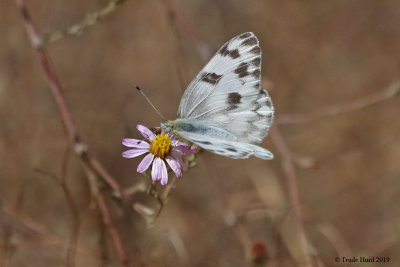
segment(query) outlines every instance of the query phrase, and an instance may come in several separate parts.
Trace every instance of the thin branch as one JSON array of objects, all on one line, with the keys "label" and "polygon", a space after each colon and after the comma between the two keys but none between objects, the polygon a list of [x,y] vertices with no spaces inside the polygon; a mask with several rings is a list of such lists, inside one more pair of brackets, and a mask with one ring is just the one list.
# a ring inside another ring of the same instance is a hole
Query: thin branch
[{"label": "thin branch", "polygon": [[67,266],[71,267],[75,266],[75,248],[78,240],[80,223],[79,212],[78,207],[76,206],[72,196],[65,182],[61,182],[60,184],[68,204],[69,208],[71,212],[71,222],[72,220],[71,230],[68,248],[67,257]]},{"label": "thin branch", "polygon": [[184,16],[180,14],[172,3],[168,0],[161,0],[161,2],[167,10],[172,18],[181,29],[194,43],[197,47],[199,53],[204,60],[208,60],[213,54],[217,50],[204,38],[201,35],[197,30]]},{"label": "thin branch", "polygon": [[63,89],[53,68],[50,59],[47,55],[45,49],[37,45],[40,39],[35,27],[34,26],[29,13],[26,7],[24,0],[16,0],[24,19],[25,26],[32,44],[34,46],[36,53],[40,60],[52,93],[59,108],[62,119],[64,125],[73,148],[76,154],[81,157],[82,160],[89,161],[93,168],[107,183],[114,191],[114,195],[118,196],[122,196],[121,190],[118,184],[115,180],[100,164],[97,160],[89,156],[87,145],[83,143],[78,132],[62,93]]},{"label": "thin branch", "polygon": [[103,179],[113,190],[113,195],[118,198],[122,198],[124,197],[123,192],[120,186],[112,176],[103,166],[97,159],[93,157],[88,157],[89,164],[96,172],[96,173],[100,175]]},{"label": "thin branch", "polygon": [[96,200],[102,214],[103,220],[112,237],[119,261],[123,266],[127,266],[127,260],[125,252],[123,248],[122,243],[115,228],[111,222],[110,216],[102,195],[98,188],[97,179],[97,173],[114,189],[115,195],[122,196],[121,191],[118,185],[115,181],[96,160],[90,158],[88,154],[87,147],[81,140],[74,122],[73,121],[67,105],[62,94],[62,88],[57,76],[51,65],[50,60],[44,48],[40,46],[40,39],[29,13],[24,0],[16,0],[17,5],[22,13],[24,24],[31,42],[35,49],[36,53],[39,58],[52,92],[61,114],[62,120],[64,124],[70,141],[75,152],[80,158],[87,176],[89,183],[91,187],[91,191]]},{"label": "thin branch", "polygon": [[281,124],[302,124],[311,122],[328,117],[337,115],[358,110],[384,101],[397,96],[400,92],[400,82],[394,82],[385,89],[374,93],[370,95],[357,99],[348,103],[343,104],[335,105],[316,111],[306,114],[285,114],[278,116],[275,122],[276,125]]},{"label": "thin branch", "polygon": [[[277,127],[274,125],[271,129],[271,136],[274,143],[282,159],[282,168],[284,172],[287,181],[288,187],[289,200],[292,207],[294,211],[295,217],[295,222],[299,231],[299,234],[303,242],[302,246],[308,251],[307,237],[304,230],[303,219],[300,201],[298,192],[298,188],[296,175],[294,167],[291,158],[289,149],[279,131]],[[316,264],[313,256],[308,253],[308,257],[311,265],[313,266]]]},{"label": "thin branch", "polygon": [[164,204],[165,204],[168,199],[168,197],[172,189],[173,188],[174,188],[178,178],[175,176],[173,176],[171,181],[170,182],[166,187],[162,193],[161,196],[161,198]]},{"label": "thin branch", "polygon": [[[148,194],[154,197],[157,201],[159,205],[156,211],[152,208],[138,202],[134,203],[131,203],[132,208],[144,218],[148,226],[153,226],[156,220],[159,216],[168,200],[169,195],[174,187],[178,179],[176,176],[173,176],[167,185],[163,189],[160,193],[157,189],[148,171],[143,174],[146,178],[145,183],[139,183],[123,191],[126,197],[135,193],[147,191],[147,195]],[[196,157],[196,153],[187,158],[186,163],[189,169],[193,168],[197,165],[195,163]]]},{"label": "thin branch", "polygon": [[117,7],[127,0],[110,0],[106,6],[99,10],[91,13],[86,14],[85,18],[82,21],[71,26],[67,29],[63,31],[55,32],[48,34],[44,35],[41,41],[40,45],[42,46],[48,43],[54,42],[67,37],[76,37],[82,35],[86,28],[93,26],[102,21],[102,19],[117,9]]},{"label": "thin branch", "polygon": [[67,266],[71,267],[75,266],[74,261],[75,263],[76,246],[78,238],[79,228],[80,223],[79,216],[79,210],[74,201],[73,197],[70,192],[67,186],[65,178],[66,176],[66,169],[67,163],[66,163],[68,156],[68,145],[65,154],[64,152],[64,157],[62,165],[62,171],[61,180],[56,177],[56,175],[46,171],[38,169],[35,169],[35,172],[39,173],[56,181],[60,186],[63,192],[64,196],[66,200],[71,213],[71,221],[72,221],[70,237],[67,252]]},{"label": "thin branch", "polygon": [[208,174],[208,176],[213,183],[215,188],[217,191],[217,195],[220,201],[223,212],[224,219],[226,224],[230,227],[232,227],[233,231],[240,242],[244,250],[245,254],[248,254],[251,244],[251,238],[245,226],[237,216],[234,210],[229,203],[227,194],[222,185],[220,181],[220,175],[216,168],[215,169],[214,161],[207,157],[202,158],[206,166]]},{"label": "thin branch", "polygon": [[175,22],[176,22],[174,15],[170,12],[170,22],[172,30],[174,33],[176,45],[175,53],[176,63],[175,65],[179,80],[181,89],[182,91],[186,89],[185,88],[187,84],[187,76],[188,78],[187,71],[187,67],[184,60],[184,53],[182,43],[182,41],[178,27]]},{"label": "thin branch", "polygon": [[25,26],[31,42],[35,49],[41,63],[52,92],[55,99],[59,108],[63,121],[70,138],[71,138],[74,143],[79,137],[74,123],[73,122],[70,114],[61,92],[61,86],[59,82],[57,77],[54,72],[50,62],[44,50],[37,45],[40,43],[40,38],[33,24],[29,13],[23,0],[15,0],[23,16]]},{"label": "thin branch", "polygon": [[[28,216],[20,213],[17,208],[14,207],[3,201],[1,201],[2,204],[0,208],[3,213],[7,214],[9,218],[13,219],[14,224],[21,224],[26,228],[40,235],[52,245],[58,245],[64,248],[68,249],[69,245],[68,243],[55,235],[50,233],[44,225]],[[90,256],[98,260],[97,251],[79,246],[72,247],[78,252],[87,256]],[[33,247],[37,248],[37,245]]]},{"label": "thin branch", "polygon": [[123,246],[116,228],[112,221],[107,207],[104,198],[102,194],[97,194],[96,198],[97,200],[98,205],[101,211],[104,225],[105,225],[109,232],[113,240],[120,264],[123,266],[128,266],[127,257]]},{"label": "thin branch", "polygon": [[171,227],[171,228],[168,232],[168,237],[176,252],[179,260],[181,264],[181,266],[189,266],[190,260],[186,247],[181,237],[177,231],[176,230],[176,229]]},{"label": "thin branch", "polygon": [[144,218],[146,222],[149,227],[153,226],[156,220],[160,215],[168,200],[168,197],[172,189],[175,185],[178,178],[174,176],[171,181],[167,184],[165,188],[162,192],[158,192],[156,187],[154,183],[149,176],[146,176],[147,180],[149,184],[148,193],[156,199],[159,205],[156,212],[154,209],[140,203],[135,203],[132,205],[133,209],[137,212]]},{"label": "thin branch", "polygon": [[80,156],[82,160],[87,161],[93,168],[107,183],[113,189],[116,196],[122,196],[121,190],[118,184],[115,180],[101,165],[97,160],[89,156],[88,153],[87,145],[82,142],[79,134],[70,114],[68,107],[62,94],[62,87],[51,65],[50,60],[43,48],[38,47],[35,45],[40,38],[33,24],[25,4],[23,0],[16,0],[24,19],[25,26],[32,44],[36,48],[35,51],[39,58],[46,75],[46,77],[61,114],[62,120],[66,129],[71,143],[76,154]]},{"label": "thin branch", "polygon": [[1,241],[0,262],[0,266],[9,266],[9,263],[12,257],[17,251],[18,247],[17,248],[16,243],[13,239],[15,233],[14,232],[14,227],[10,224],[5,224],[3,222],[2,228],[1,236]]},{"label": "thin branch", "polygon": [[291,159],[290,152],[286,144],[277,127],[276,126],[271,128],[271,136],[274,143],[278,151],[282,158],[282,167],[288,182],[288,186],[290,201],[299,223],[302,229],[303,228],[302,223],[302,214],[301,207],[299,199],[298,192],[297,180],[293,164]]},{"label": "thin branch", "polygon": [[[328,222],[321,222],[316,225],[316,227],[325,237],[332,245],[335,249],[338,255],[355,255],[350,246],[347,242],[343,235],[340,232],[332,223]],[[375,254],[369,254],[372,255],[377,255]]]},{"label": "thin branch", "polygon": [[122,266],[128,266],[127,257],[125,250],[123,246],[117,230],[114,224],[111,219],[108,209],[103,196],[100,191],[98,187],[96,174],[88,163],[82,160],[82,165],[86,174],[92,193],[100,210],[102,217],[103,223],[109,232],[112,238],[113,242],[119,261]]},{"label": "thin branch", "polygon": [[[67,266],[71,267],[75,266],[75,249],[78,239],[79,236],[80,218],[79,210],[77,206],[74,201],[74,199],[66,183],[65,176],[65,172],[63,172],[63,176],[60,182],[60,185],[64,194],[65,198],[67,201],[71,214],[71,230],[68,249],[67,252]],[[63,164],[64,167],[67,164]]]},{"label": "thin branch", "polygon": [[79,235],[80,219],[79,209],[75,203],[72,195],[67,185],[66,180],[69,160],[70,150],[70,146],[68,142],[63,156],[61,167],[61,178],[59,183],[63,192],[69,208],[71,213],[71,229],[68,248],[67,251],[67,256],[66,265],[69,267],[75,267],[75,262],[76,252],[75,247],[76,247]]}]

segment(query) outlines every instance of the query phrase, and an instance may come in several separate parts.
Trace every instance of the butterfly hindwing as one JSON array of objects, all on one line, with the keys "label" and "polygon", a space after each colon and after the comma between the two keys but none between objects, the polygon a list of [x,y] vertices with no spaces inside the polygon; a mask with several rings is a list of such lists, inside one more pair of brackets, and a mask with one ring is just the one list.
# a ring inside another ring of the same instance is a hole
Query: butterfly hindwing
[{"label": "butterfly hindwing", "polygon": [[245,143],[237,142],[220,138],[213,136],[207,136],[207,135],[190,132],[181,131],[179,134],[184,138],[189,140],[196,144],[204,149],[214,153],[232,158],[238,159],[242,159],[250,157],[252,155],[266,160],[273,159],[273,154],[269,151],[263,148],[256,145]]}]

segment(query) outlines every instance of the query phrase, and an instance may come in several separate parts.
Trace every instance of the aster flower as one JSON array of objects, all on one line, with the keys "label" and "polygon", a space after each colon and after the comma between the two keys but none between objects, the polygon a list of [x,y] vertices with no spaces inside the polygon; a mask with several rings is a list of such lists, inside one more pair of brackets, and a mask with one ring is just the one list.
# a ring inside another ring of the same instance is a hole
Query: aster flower
[{"label": "aster flower", "polygon": [[163,132],[157,135],[153,133],[150,129],[142,125],[136,125],[139,131],[150,143],[141,140],[125,138],[121,141],[124,146],[133,148],[122,153],[123,158],[131,158],[146,154],[147,154],[140,163],[137,168],[137,172],[141,173],[145,172],[152,164],[151,173],[152,181],[160,181],[161,185],[166,185],[168,182],[168,172],[166,162],[179,179],[182,175],[182,169],[186,170],[187,167],[183,160],[183,156],[190,155],[196,152],[197,148],[195,146],[191,146],[176,139],[172,134]]}]

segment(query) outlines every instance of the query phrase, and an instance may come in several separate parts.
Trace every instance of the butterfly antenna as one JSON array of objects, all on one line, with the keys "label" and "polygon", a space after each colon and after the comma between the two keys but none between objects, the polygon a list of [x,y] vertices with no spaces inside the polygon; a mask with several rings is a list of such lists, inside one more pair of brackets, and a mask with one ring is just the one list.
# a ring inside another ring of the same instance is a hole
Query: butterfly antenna
[{"label": "butterfly antenna", "polygon": [[136,86],[136,88],[142,95],[152,107],[163,120],[166,120],[160,111],[154,106],[150,100],[146,95],[141,89],[139,86]]}]

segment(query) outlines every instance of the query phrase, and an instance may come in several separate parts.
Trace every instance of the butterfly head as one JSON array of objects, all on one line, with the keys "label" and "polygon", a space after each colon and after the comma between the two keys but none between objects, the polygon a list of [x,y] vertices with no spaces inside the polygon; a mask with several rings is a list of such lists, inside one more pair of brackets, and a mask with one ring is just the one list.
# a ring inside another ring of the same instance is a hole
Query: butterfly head
[{"label": "butterfly head", "polygon": [[163,130],[165,132],[172,132],[174,127],[173,126],[173,121],[167,121],[162,123],[161,124],[161,130]]}]

